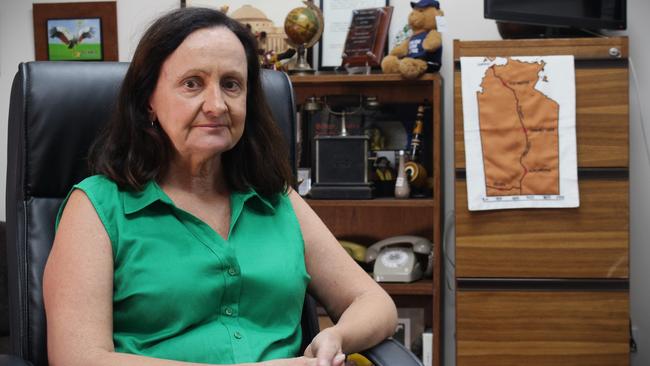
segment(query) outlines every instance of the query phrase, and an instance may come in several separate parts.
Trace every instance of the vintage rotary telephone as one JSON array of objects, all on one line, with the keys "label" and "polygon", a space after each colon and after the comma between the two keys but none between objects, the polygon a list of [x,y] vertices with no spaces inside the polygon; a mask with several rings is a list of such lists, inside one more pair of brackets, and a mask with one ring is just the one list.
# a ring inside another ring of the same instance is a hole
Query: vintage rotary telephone
[{"label": "vintage rotary telephone", "polygon": [[418,280],[425,274],[430,275],[432,268],[432,242],[425,238],[417,236],[395,236],[380,241],[370,246],[366,252],[366,262],[374,261],[374,268],[373,273],[374,279],[378,282],[410,282]]}]

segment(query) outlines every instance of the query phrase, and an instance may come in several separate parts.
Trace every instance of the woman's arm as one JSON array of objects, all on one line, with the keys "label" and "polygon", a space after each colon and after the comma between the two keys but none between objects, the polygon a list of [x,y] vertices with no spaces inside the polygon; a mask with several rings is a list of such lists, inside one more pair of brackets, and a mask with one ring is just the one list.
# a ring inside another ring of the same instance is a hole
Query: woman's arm
[{"label": "woman's arm", "polygon": [[[48,355],[51,366],[205,366],[207,365],[159,359],[115,352],[113,344],[112,327],[113,265],[110,240],[94,208],[85,194],[79,190],[75,190],[71,195],[64,210],[51,252],[45,268],[43,286],[47,323]],[[266,366],[280,365],[315,366],[317,360],[313,358],[302,357],[293,359],[279,360],[261,363]]]},{"label": "woman's arm", "polygon": [[[320,357],[333,359],[337,352],[350,353],[366,349],[393,335],[397,320],[396,308],[391,298],[371,277],[358,266],[341,246],[337,240],[311,208],[295,191],[291,190],[289,195],[300,224],[305,244],[305,258],[308,272],[313,277],[308,289],[324,307],[336,323],[334,327],[326,329],[318,335],[306,351],[306,355]],[[340,340],[340,350],[332,350]]]},{"label": "woman's arm", "polygon": [[48,357],[51,365],[74,365],[91,364],[104,353],[113,351],[112,334],[112,295],[113,277],[111,244],[107,234],[87,196],[81,190],[75,190],[70,196],[63,213],[44,272],[43,291],[47,323]]}]

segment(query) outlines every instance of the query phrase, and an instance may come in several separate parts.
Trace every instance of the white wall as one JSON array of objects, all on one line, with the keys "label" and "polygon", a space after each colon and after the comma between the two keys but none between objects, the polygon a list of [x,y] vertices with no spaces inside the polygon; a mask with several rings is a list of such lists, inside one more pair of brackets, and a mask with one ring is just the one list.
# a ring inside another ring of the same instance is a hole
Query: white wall
[{"label": "white wall", "polygon": [[632,70],[630,88],[630,171],[630,222],[631,236],[630,257],[631,279],[631,315],[634,335],[639,351],[632,355],[632,366],[650,365],[650,248],[648,241],[650,237],[650,224],[648,226],[650,215],[650,161],[648,142],[650,138],[650,48],[648,44],[650,37],[650,23],[647,18],[650,13],[650,3],[646,0],[628,0],[628,34],[630,38],[630,50]]},{"label": "white wall", "polygon": [[[650,3],[646,0],[628,0],[628,30],[622,33],[630,36],[631,57],[639,83],[631,82],[631,118],[630,122],[631,202],[631,306],[639,352],[632,357],[633,366],[650,365],[650,280],[650,246],[646,245],[646,238],[650,237],[650,226],[646,223],[650,215],[650,190],[646,186],[650,179],[650,164],[643,138],[639,114],[642,109],[647,123],[650,113],[648,105],[650,101],[650,49],[646,46],[650,36],[650,22],[645,18],[650,12]],[[446,216],[450,217],[453,206],[453,82],[452,39],[471,40],[491,40],[499,38],[494,22],[483,19],[483,0],[441,0],[441,5],[446,14],[449,30],[444,36],[444,47],[442,75],[445,81],[444,90],[444,181]],[[0,0],[0,221],[5,219],[6,139],[9,94],[12,80],[19,62],[33,60],[34,55],[31,1],[19,0]],[[159,14],[179,6],[180,0],[117,0],[119,59],[126,62],[130,59],[138,39],[149,22]],[[445,294],[445,313],[444,354],[445,366],[454,365],[454,314],[453,291],[449,290]],[[390,0],[396,8],[395,17],[408,13],[409,0]],[[447,253],[453,261],[453,236],[448,238]],[[447,265],[449,279],[443,283],[453,284],[453,273]],[[61,2],[65,0],[40,0],[37,2]],[[233,7],[243,0],[232,0]],[[636,96],[637,87],[639,91],[640,105]]]},{"label": "white wall", "polygon": [[501,39],[496,28],[495,21],[483,19],[483,0],[460,0],[446,1],[442,0],[441,7],[444,11],[448,26],[448,33],[443,35],[443,65],[441,72],[444,81],[443,102],[443,158],[444,174],[443,184],[445,211],[445,240],[443,250],[443,256],[449,260],[443,260],[445,277],[442,283],[443,289],[443,352],[442,356],[444,365],[449,366],[455,365],[455,287],[453,266],[449,263],[454,261],[454,234],[453,230],[454,188],[454,140],[453,69],[453,40],[457,39],[465,41],[476,40],[494,40]]},{"label": "white wall", "polygon": [[[14,0],[0,0],[0,220],[5,221],[5,201],[7,157],[7,129],[8,109],[11,84],[19,63],[34,60],[34,40],[32,20],[32,3],[76,2],[61,0],[40,0],[36,1]],[[146,28],[149,22],[166,11],[180,6],[180,0],[118,0],[117,5],[118,39],[118,48],[120,62],[130,60],[141,34]]]}]

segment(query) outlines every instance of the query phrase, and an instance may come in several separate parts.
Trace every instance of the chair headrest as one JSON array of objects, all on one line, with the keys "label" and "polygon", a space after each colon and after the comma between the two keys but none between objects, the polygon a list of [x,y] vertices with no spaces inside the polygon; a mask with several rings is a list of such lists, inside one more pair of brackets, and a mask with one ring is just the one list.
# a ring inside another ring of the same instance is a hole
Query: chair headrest
[{"label": "chair headrest", "polygon": [[[9,154],[8,175],[22,180],[17,195],[24,194],[23,200],[29,197],[65,197],[71,186],[89,175],[87,160],[88,151],[98,132],[111,116],[121,84],[129,64],[117,62],[30,62],[21,64],[13,83],[10,106],[8,144]],[[281,72],[262,70],[262,85],[273,115],[287,141],[293,141],[295,115],[291,85],[286,75]],[[291,162],[295,160],[294,146],[290,145]]]},{"label": "chair headrest", "polygon": [[87,176],[87,152],[99,130],[110,118],[122,82],[129,63],[104,62],[31,62],[21,64],[13,83],[10,108],[10,127],[21,131],[10,131],[9,136],[19,136],[23,146],[16,146],[17,141],[9,141],[9,150],[12,151],[12,144],[21,151],[16,156],[23,161],[9,162],[8,168],[24,170],[17,175],[24,180],[22,185],[26,196],[47,197],[64,197],[72,185]]}]

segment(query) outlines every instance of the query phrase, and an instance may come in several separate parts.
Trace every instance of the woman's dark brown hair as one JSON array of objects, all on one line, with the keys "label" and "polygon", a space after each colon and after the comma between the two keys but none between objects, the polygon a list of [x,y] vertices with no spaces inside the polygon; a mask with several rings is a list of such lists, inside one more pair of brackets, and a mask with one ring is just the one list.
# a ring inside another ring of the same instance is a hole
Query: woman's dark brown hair
[{"label": "woman's dark brown hair", "polygon": [[234,33],[243,45],[246,53],[248,74],[246,124],[243,135],[235,147],[222,155],[223,172],[231,190],[245,191],[252,187],[259,193],[267,196],[283,192],[293,183],[292,172],[288,162],[288,152],[280,132],[272,118],[261,85],[256,40],[246,27],[218,11],[204,8],[184,8],[172,11],[155,21],[145,33],[139,43],[127,72],[120,91],[115,114],[91,149],[90,156],[91,169],[94,173],[106,175],[122,187],[139,191],[148,181],[160,179],[167,173],[173,152],[172,144],[162,129],[151,126],[148,110],[150,97],[154,91],[163,63],[191,33],[204,28],[225,27]]}]

